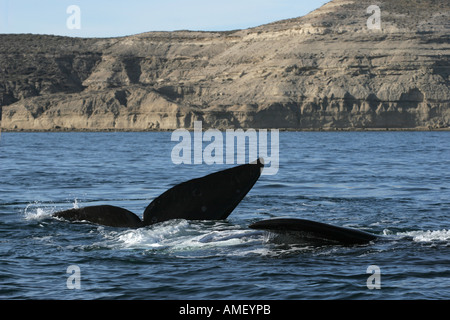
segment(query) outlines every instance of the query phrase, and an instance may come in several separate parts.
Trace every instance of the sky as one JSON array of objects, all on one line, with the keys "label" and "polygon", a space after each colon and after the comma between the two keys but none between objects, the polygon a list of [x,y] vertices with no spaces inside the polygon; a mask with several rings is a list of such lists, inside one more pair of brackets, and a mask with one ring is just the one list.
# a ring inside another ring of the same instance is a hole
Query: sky
[{"label": "sky", "polygon": [[225,31],[253,27],[279,20],[303,16],[325,4],[329,0],[229,0],[225,1],[205,0],[110,0],[0,0],[0,33],[24,33],[60,35],[78,37],[111,37],[131,35],[151,31],[195,30],[210,31]]}]

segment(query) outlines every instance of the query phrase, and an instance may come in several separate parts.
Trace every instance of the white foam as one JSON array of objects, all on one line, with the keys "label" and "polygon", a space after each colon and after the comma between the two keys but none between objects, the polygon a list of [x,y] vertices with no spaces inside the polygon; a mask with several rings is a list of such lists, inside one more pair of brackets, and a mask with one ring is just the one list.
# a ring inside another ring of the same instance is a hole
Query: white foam
[{"label": "white foam", "polygon": [[73,205],[73,209],[79,209],[78,199],[75,198]]},{"label": "white foam", "polygon": [[167,241],[170,243],[170,239],[176,239],[186,229],[188,225],[187,221],[173,221],[157,225],[150,228],[144,228],[121,231],[120,232],[114,231],[105,231],[104,227],[98,229],[107,241],[105,245],[109,247],[128,248],[140,248],[144,249],[149,248],[157,248],[166,246]]},{"label": "white foam", "polygon": [[[27,205],[24,211],[24,216],[25,220],[42,220],[47,219],[52,217],[53,215],[57,210],[55,207],[49,207],[48,204],[44,204],[38,201],[33,202]],[[73,209],[75,209],[79,208],[78,201],[79,200],[75,199],[73,205]]]},{"label": "white foam", "polygon": [[[145,228],[132,230],[116,231],[111,231],[99,227],[98,230],[104,237],[106,241],[99,245],[121,249],[164,249],[173,252],[193,251],[214,248],[218,248],[229,247],[243,244],[249,242],[255,234],[254,230],[231,229],[223,229],[219,225],[210,227],[209,229],[201,228],[197,224],[189,222],[185,220],[178,220],[176,221],[171,221]],[[221,230],[216,229],[221,228]]]},{"label": "white foam", "polygon": [[[50,208],[43,208],[39,206],[39,203],[32,203],[34,204],[30,204],[25,208],[24,215],[25,220],[42,220],[51,217],[54,212],[54,210]],[[39,207],[34,207],[34,206],[38,206]]]},{"label": "white foam", "polygon": [[240,245],[248,242],[250,237],[255,233],[251,230],[241,230],[237,229],[235,230],[231,230],[211,231],[197,236],[181,238],[173,244],[173,250],[181,250],[204,249],[211,248],[228,247]]},{"label": "white foam", "polygon": [[444,241],[450,241],[450,230],[443,229],[445,230],[429,231],[431,230],[425,231],[413,231],[407,232],[397,233],[397,235],[404,236],[408,236],[413,238],[413,241],[420,242]]}]

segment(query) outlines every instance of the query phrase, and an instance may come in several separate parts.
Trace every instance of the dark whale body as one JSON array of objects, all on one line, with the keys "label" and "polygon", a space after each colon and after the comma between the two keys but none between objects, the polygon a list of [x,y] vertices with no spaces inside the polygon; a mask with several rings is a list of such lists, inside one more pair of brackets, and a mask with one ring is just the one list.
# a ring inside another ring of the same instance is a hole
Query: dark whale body
[{"label": "dark whale body", "polygon": [[303,219],[271,219],[257,222],[249,226],[252,229],[263,230],[290,237],[294,241],[298,240],[304,242],[327,244],[334,244],[351,245],[366,244],[378,239],[377,236],[366,232],[349,228],[335,226]]},{"label": "dark whale body", "polygon": [[[105,226],[125,228],[139,228],[174,219],[197,220],[223,220],[227,218],[252,188],[259,178],[264,165],[261,159],[254,163],[248,164],[217,172],[206,176],[181,183],[168,190],[152,201],[144,211],[143,220],[132,212],[120,207],[106,205],[86,207],[58,212],[52,216],[74,222],[87,222]],[[260,221],[248,226],[252,229],[263,230],[283,236],[286,242],[298,241],[316,244],[333,244],[350,245],[367,244],[379,238],[378,236],[358,230],[347,228],[301,219],[285,219],[281,218]]]},{"label": "dark whale body", "polygon": [[261,159],[254,163],[243,165],[211,174],[204,177],[191,180],[175,186],[153,200],[144,212],[143,221],[135,214],[123,208],[105,205],[88,207],[57,212],[52,216],[70,221],[83,221],[106,226],[125,228],[139,228],[174,219],[197,220],[223,220],[227,218],[252,188],[259,178],[264,165]]},{"label": "dark whale body", "polygon": [[91,223],[105,226],[125,228],[138,228],[143,226],[143,223],[139,217],[130,211],[119,207],[104,205],[99,206],[94,206],[76,209],[72,209],[65,211],[55,213],[53,216],[59,218],[69,221],[76,222],[86,221]]},{"label": "dark whale body", "polygon": [[252,188],[259,178],[263,167],[262,161],[258,160],[256,164],[248,164],[211,174],[202,178],[191,180],[180,184],[170,189],[151,202],[144,212],[144,222],[146,225],[174,219],[199,220],[223,220],[227,218]]}]

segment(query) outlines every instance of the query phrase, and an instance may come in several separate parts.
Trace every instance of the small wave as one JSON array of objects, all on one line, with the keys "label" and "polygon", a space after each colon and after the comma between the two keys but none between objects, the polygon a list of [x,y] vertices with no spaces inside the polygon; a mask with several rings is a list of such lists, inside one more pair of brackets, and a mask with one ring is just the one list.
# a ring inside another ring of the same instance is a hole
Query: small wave
[{"label": "small wave", "polygon": [[444,241],[450,241],[450,230],[443,229],[445,230],[429,231],[431,230],[425,231],[417,231],[401,232],[397,233],[397,235],[410,237],[416,242],[423,242]]},{"label": "small wave", "polygon": [[184,220],[173,220],[145,228],[121,231],[111,231],[102,227],[98,227],[100,232],[106,241],[99,245],[117,249],[135,249],[166,250],[170,252],[180,252],[201,250],[215,248],[223,248],[241,245],[246,243],[259,233],[253,230],[233,229],[223,229],[222,225],[218,223],[207,228],[200,228],[198,223]]}]

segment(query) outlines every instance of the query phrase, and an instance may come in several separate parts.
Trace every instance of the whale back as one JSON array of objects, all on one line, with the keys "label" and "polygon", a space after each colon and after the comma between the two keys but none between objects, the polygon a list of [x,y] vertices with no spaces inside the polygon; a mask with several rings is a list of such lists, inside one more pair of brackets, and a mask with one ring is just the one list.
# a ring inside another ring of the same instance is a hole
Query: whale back
[{"label": "whale back", "polygon": [[59,218],[70,221],[84,222],[88,222],[100,225],[113,227],[126,228],[137,228],[142,227],[143,224],[139,217],[133,213],[125,209],[119,207],[104,205],[99,206],[95,206],[73,209],[55,213],[53,216]]},{"label": "whale back", "polygon": [[286,236],[295,241],[299,240],[303,242],[321,243],[340,244],[347,245],[366,244],[379,238],[375,235],[359,230],[331,225],[313,221],[301,219],[286,219],[280,218],[278,219],[274,219],[259,221],[249,226],[250,229],[263,230]]},{"label": "whale back", "polygon": [[143,217],[144,225],[149,225],[173,219],[200,220],[225,220],[251,189],[259,178],[263,167],[263,162],[259,159],[256,163],[246,164],[211,174],[204,177],[191,180],[175,186],[164,193],[152,201],[145,211]]}]

